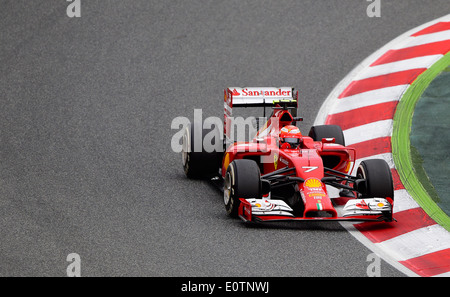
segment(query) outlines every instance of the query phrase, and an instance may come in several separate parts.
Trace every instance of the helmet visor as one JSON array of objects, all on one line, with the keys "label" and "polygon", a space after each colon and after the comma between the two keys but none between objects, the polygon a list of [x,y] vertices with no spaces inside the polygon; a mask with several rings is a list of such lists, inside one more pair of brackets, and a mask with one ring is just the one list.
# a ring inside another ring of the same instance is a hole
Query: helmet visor
[{"label": "helmet visor", "polygon": [[284,138],[284,142],[288,143],[292,145],[298,145],[300,142],[300,138]]}]

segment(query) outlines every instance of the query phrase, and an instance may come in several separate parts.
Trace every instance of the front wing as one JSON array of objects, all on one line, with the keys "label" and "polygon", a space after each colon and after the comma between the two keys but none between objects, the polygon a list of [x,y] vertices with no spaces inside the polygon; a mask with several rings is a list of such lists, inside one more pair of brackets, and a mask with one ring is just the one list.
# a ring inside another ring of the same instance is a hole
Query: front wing
[{"label": "front wing", "polygon": [[342,216],[312,217],[299,217],[294,215],[294,210],[282,200],[264,199],[245,199],[241,198],[238,214],[241,219],[245,222],[261,223],[268,222],[297,221],[366,221],[379,222],[383,221],[390,222],[393,220],[392,213],[392,205],[386,199],[380,198],[357,199],[348,201],[344,207]]}]

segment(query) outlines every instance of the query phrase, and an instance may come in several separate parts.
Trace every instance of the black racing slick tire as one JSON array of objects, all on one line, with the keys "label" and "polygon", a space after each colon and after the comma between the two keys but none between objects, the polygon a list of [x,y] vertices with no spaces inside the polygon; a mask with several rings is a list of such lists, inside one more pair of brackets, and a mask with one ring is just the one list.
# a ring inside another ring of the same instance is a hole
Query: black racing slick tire
[{"label": "black racing slick tire", "polygon": [[[213,131],[213,129],[204,129],[201,122],[193,122],[195,123],[185,128],[182,139],[182,160],[184,171],[187,177],[193,179],[201,179],[210,177],[218,173],[223,154],[223,150],[221,151],[216,149],[208,151],[205,147],[203,141],[204,143],[205,136]],[[216,130],[217,134],[217,138],[219,138],[219,134]]]},{"label": "black racing slick tire", "polygon": [[392,175],[390,168],[386,161],[381,159],[373,159],[371,160],[366,160],[361,162],[357,170],[357,178],[366,180],[364,189],[362,194],[362,198],[370,198],[374,197],[379,198],[389,198],[394,199],[394,191]]},{"label": "black racing slick tire", "polygon": [[308,135],[309,137],[313,138],[314,141],[322,141],[323,138],[335,138],[335,143],[345,146],[345,140],[343,132],[340,126],[336,125],[321,125],[317,126],[312,126]]},{"label": "black racing slick tire", "polygon": [[227,215],[231,217],[237,217],[240,203],[239,198],[252,198],[261,199],[262,195],[262,187],[260,171],[259,167],[254,160],[238,159],[231,162],[227,169],[224,182],[224,202]]}]

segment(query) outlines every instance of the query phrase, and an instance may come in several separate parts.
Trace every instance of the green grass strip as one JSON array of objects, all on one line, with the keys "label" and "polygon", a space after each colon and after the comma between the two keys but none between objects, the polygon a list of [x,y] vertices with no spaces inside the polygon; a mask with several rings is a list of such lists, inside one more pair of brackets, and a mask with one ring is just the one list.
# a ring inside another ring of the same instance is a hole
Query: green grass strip
[{"label": "green grass strip", "polygon": [[416,104],[425,90],[434,78],[447,68],[450,64],[450,52],[423,73],[411,84],[402,97],[397,107],[394,118],[392,141],[393,158],[401,180],[406,189],[410,194],[429,216],[448,231],[450,231],[450,217],[433,201],[432,196],[436,195],[429,190],[434,189],[428,178],[417,178],[423,170],[419,162],[413,162],[412,153],[414,153],[410,143],[410,135],[412,124],[412,120]]}]

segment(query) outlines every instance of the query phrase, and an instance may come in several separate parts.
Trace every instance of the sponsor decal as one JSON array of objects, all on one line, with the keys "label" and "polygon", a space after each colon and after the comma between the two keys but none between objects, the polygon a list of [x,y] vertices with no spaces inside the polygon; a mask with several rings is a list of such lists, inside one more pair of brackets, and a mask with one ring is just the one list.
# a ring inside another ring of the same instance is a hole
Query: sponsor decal
[{"label": "sponsor decal", "polygon": [[321,199],[321,197],[325,197],[327,195],[323,193],[313,193],[315,192],[307,194],[309,195],[309,197],[316,199]]},{"label": "sponsor decal", "polygon": [[233,92],[233,96],[240,96],[244,97],[249,96],[258,96],[273,97],[288,96],[292,96],[291,91],[291,90],[282,89],[280,88],[276,90],[258,90],[246,88],[242,89],[240,94],[235,88],[232,92]]},{"label": "sponsor decal", "polygon": [[274,154],[274,168],[277,169],[278,163],[278,155],[276,154]]},{"label": "sponsor decal", "polygon": [[316,178],[310,178],[305,181],[304,185],[309,188],[321,188],[322,184],[320,180]]},{"label": "sponsor decal", "polygon": [[322,187],[322,183],[319,179],[315,178],[308,178],[304,183],[304,187],[305,191],[301,190],[302,198],[305,200],[306,197],[317,200],[316,204],[320,203],[321,207],[323,207],[320,199],[327,196],[326,192],[324,191]]},{"label": "sponsor decal", "polygon": [[280,156],[279,161],[288,166],[289,164],[288,160],[285,159],[281,157]]},{"label": "sponsor decal", "polygon": [[366,202],[363,200],[362,201],[358,203],[357,202],[355,206],[362,209],[366,209],[368,210],[370,209]]}]

